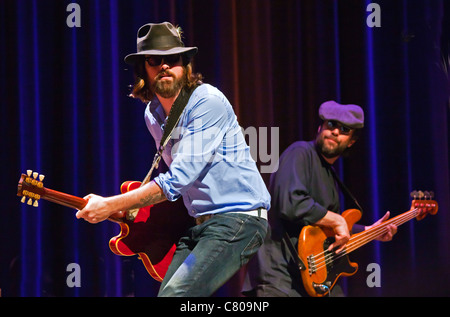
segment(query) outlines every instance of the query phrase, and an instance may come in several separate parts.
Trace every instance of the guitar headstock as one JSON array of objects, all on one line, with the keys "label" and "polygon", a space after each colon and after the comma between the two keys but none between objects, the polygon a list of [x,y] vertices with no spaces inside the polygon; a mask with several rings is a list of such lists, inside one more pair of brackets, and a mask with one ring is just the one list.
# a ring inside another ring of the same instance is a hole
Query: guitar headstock
[{"label": "guitar headstock", "polygon": [[418,209],[419,212],[416,218],[418,220],[422,220],[428,214],[435,215],[438,210],[438,203],[433,199],[435,194],[431,191],[422,191],[418,190],[420,191],[415,191],[411,192],[411,196],[413,199],[411,206],[411,209]]},{"label": "guitar headstock", "polygon": [[31,170],[27,170],[27,174],[22,174],[20,179],[19,179],[17,195],[22,197],[21,202],[23,203],[27,202],[27,204],[38,208],[38,200],[42,198],[45,194],[45,189],[43,183],[44,175],[38,175],[40,174]]}]

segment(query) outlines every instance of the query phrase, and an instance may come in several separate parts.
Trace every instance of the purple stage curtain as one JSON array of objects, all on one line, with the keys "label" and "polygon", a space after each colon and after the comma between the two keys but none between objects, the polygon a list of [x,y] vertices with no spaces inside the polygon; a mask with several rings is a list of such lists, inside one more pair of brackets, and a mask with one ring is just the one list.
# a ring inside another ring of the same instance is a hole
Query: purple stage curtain
[{"label": "purple stage curtain", "polygon": [[[207,82],[221,89],[232,103],[241,126],[247,131],[257,131],[258,142],[252,143],[259,168],[269,164],[266,155],[280,153],[294,141],[314,138],[319,122],[317,110],[322,102],[333,99],[343,103],[357,103],[365,109],[366,121],[360,139],[351,153],[337,164],[341,177],[364,208],[362,223],[371,224],[389,210],[394,215],[407,211],[411,204],[409,193],[413,190],[432,190],[440,206],[438,214],[403,225],[392,243],[373,242],[349,256],[360,265],[356,275],[345,279],[344,286],[349,296],[449,296],[450,267],[449,76],[450,2],[443,0],[194,0],[78,0],[1,0],[0,5],[0,113],[1,141],[0,162],[3,167],[0,194],[3,202],[0,225],[0,287],[2,296],[156,296],[159,285],[147,273],[137,257],[119,257],[110,252],[107,241],[119,231],[118,225],[110,222],[93,225],[75,218],[75,210],[41,200],[37,209],[20,203],[15,186],[21,173],[29,169],[45,174],[44,186],[82,197],[92,192],[102,195],[118,195],[120,183],[127,180],[143,180],[150,166],[156,148],[143,120],[144,104],[128,97],[133,78],[131,69],[123,62],[124,56],[136,50],[136,32],[144,23],[169,21],[183,28],[185,45],[198,46],[199,52],[194,61],[194,70],[203,74]],[[216,296],[239,296],[243,270],[219,290]],[[80,265],[81,287],[69,287],[70,263]],[[67,7],[73,2],[79,5],[81,26],[70,27],[66,20],[73,11]],[[369,287],[370,263],[379,264],[381,285]],[[370,26],[371,15],[370,3],[379,4],[380,26]],[[343,198],[344,209],[352,206]],[[268,182],[269,172],[261,175]]]}]

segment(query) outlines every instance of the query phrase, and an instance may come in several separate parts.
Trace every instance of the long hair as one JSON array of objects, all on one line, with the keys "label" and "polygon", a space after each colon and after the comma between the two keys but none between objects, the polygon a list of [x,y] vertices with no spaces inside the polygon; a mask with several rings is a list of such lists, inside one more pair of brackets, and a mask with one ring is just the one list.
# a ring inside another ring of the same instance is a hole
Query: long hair
[{"label": "long hair", "polygon": [[[145,61],[143,58],[141,62],[137,62],[134,66],[134,72],[135,82],[132,88],[131,94],[128,96],[139,99],[144,103],[149,103],[155,96],[150,84],[145,68]],[[185,80],[183,81],[185,82],[184,87],[190,89],[196,85],[201,84],[203,80],[203,76],[199,73],[193,73],[192,69],[192,65],[190,61],[186,61],[183,56],[183,64]]]}]

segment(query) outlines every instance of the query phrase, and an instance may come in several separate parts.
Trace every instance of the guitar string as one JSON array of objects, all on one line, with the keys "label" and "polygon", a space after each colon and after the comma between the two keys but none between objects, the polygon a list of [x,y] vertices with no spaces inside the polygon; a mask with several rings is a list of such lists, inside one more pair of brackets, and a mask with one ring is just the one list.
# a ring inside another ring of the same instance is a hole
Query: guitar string
[{"label": "guitar string", "polygon": [[419,209],[415,209],[402,215],[398,217],[394,218],[375,227],[367,232],[363,232],[357,236],[350,238],[348,246],[340,254],[331,253],[323,255],[325,251],[313,256],[314,259],[321,257],[315,264],[315,272],[327,267],[325,265],[331,261],[334,261],[346,255],[367,243],[371,241],[378,236],[387,232],[387,225],[390,224],[395,223],[396,225],[400,225],[416,217],[418,213],[416,211]]},{"label": "guitar string", "polygon": [[[358,240],[345,249],[344,251],[338,254],[333,253],[327,254],[320,259],[320,262],[317,262],[315,270],[316,272],[322,269],[326,268],[327,263],[338,260],[340,258],[348,254],[363,245],[371,241],[378,236],[382,234],[387,232],[386,226],[375,230],[369,235],[360,236],[361,240]],[[399,225],[415,217],[414,216],[399,224]]]},{"label": "guitar string", "polygon": [[[329,263],[330,261],[334,261],[351,252],[363,245],[371,241],[379,235],[387,232],[386,226],[382,226],[384,227],[379,227],[375,230],[371,231],[369,235],[363,235],[359,236],[357,241],[353,241],[353,244],[350,244],[345,250],[345,251],[339,254],[326,254],[324,258],[323,256],[318,266],[316,263],[316,271],[317,271],[326,267],[326,263]],[[389,222],[394,223],[400,225],[411,219],[415,217],[413,213],[400,218],[396,218],[397,222]]]},{"label": "guitar string", "polygon": [[[418,209],[415,209],[400,215],[387,221],[382,223],[377,226],[365,231],[362,231],[362,232],[351,237],[350,236],[349,242],[350,242],[355,239],[357,239],[363,235],[368,235],[366,234],[371,233],[375,230],[383,227],[394,222],[396,220],[401,218],[399,217],[404,217],[409,215],[412,212],[416,211]],[[313,256],[319,256],[328,251],[326,250],[322,251],[322,252],[315,255]]]},{"label": "guitar string", "polygon": [[[398,218],[392,218],[396,221],[385,222],[382,227],[381,225],[373,228],[375,230],[370,230],[366,232],[363,232],[357,236],[353,237],[346,248],[344,252],[337,255],[334,253],[330,253],[325,255],[325,261],[332,261],[337,259],[348,254],[363,245],[371,241],[378,236],[387,232],[386,225],[394,223],[399,225],[415,217],[415,213],[409,213],[405,214]],[[334,259],[332,258],[338,256]]]}]

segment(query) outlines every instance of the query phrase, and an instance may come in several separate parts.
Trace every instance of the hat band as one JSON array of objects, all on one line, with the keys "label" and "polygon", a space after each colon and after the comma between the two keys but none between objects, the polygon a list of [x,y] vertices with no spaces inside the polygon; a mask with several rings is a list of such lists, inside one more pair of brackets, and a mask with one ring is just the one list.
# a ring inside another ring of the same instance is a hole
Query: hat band
[{"label": "hat band", "polygon": [[177,37],[171,36],[160,36],[160,37],[152,39],[151,41],[142,40],[141,42],[137,43],[137,50],[138,52],[151,50],[167,50],[176,47],[184,47],[184,45]]}]

